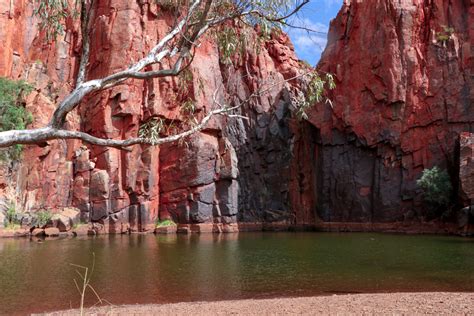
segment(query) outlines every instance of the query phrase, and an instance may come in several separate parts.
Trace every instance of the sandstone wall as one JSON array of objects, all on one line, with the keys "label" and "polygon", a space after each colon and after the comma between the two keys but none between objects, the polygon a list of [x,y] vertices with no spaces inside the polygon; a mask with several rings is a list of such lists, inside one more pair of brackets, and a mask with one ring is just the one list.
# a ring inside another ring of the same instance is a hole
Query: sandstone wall
[{"label": "sandstone wall", "polygon": [[462,204],[469,206],[474,205],[474,134],[465,132],[461,134],[460,141],[460,195],[464,203]]},{"label": "sandstone wall", "polygon": [[[285,35],[275,35],[259,53],[248,47],[242,57],[229,65],[220,60],[217,48],[210,37],[203,40],[191,68],[192,77],[183,91],[177,78],[144,81],[131,80],[108,91],[91,95],[68,119],[67,128],[82,130],[101,137],[122,138],[135,136],[141,124],[156,116],[181,126],[184,118],[178,105],[188,97],[195,101],[197,119],[202,118],[213,106],[212,98],[216,89],[220,100],[231,98],[230,105],[243,104],[240,111],[248,119],[215,117],[205,130],[182,142],[157,147],[137,146],[128,151],[85,145],[77,141],[51,141],[40,146],[28,146],[13,182],[5,174],[0,177],[0,190],[13,183],[25,210],[35,211],[46,208],[55,211],[71,206],[80,208],[83,220],[92,221],[105,231],[117,232],[152,229],[157,219],[171,218],[180,223],[200,224],[245,222],[305,224],[320,224],[326,222],[353,222],[370,223],[404,221],[416,222],[426,215],[421,193],[415,184],[423,169],[438,165],[448,170],[460,196],[459,206],[470,206],[466,193],[470,185],[469,169],[459,169],[459,134],[474,130],[472,41],[474,34],[474,4],[470,1],[427,0],[405,1],[346,1],[336,19],[331,23],[328,46],[319,65],[320,72],[335,73],[337,88],[329,94],[333,104],[315,105],[309,112],[309,122],[301,123],[291,117],[290,85],[276,85],[265,95],[249,99],[250,95],[267,84],[297,75],[300,68],[291,44]],[[30,81],[36,88],[26,102],[35,119],[33,126],[44,126],[59,100],[72,90],[81,44],[81,35],[76,22],[68,20],[66,36],[55,44],[46,44],[36,28],[30,2],[25,0],[3,1],[0,6],[0,75]],[[88,79],[105,76],[140,58],[168,29],[173,20],[153,1],[100,0],[93,23]]]},{"label": "sandstone wall", "polygon": [[315,194],[318,216],[325,221],[383,222],[419,218],[425,214],[421,193],[415,184],[423,169],[438,165],[449,170],[454,185],[458,183],[458,143],[460,133],[474,130],[474,112],[472,72],[473,68],[472,49],[474,42],[474,3],[470,1],[419,0],[413,1],[367,1],[346,1],[330,28],[328,45],[319,64],[319,70],[336,74],[337,87],[330,95],[333,101],[332,107],[327,104],[314,107],[310,114],[311,136],[315,144],[313,165]]},{"label": "sandstone wall", "polygon": [[[136,136],[140,125],[156,116],[178,125],[184,119],[178,104],[188,97],[195,101],[197,119],[201,118],[215,106],[212,99],[216,89],[220,100],[232,96],[231,105],[243,103],[241,111],[249,119],[217,117],[210,122],[207,129],[182,142],[161,147],[137,146],[128,151],[85,145],[77,141],[51,141],[40,146],[28,146],[18,170],[16,189],[27,212],[50,208],[54,213],[67,206],[79,207],[83,221],[94,221],[107,231],[147,230],[153,228],[156,220],[171,217],[179,223],[235,223],[237,219],[247,221],[278,221],[291,219],[292,210],[288,200],[289,162],[291,155],[288,121],[290,101],[286,84],[273,85],[268,94],[248,99],[259,88],[295,75],[299,67],[291,44],[285,34],[271,39],[259,53],[249,46],[242,58],[229,65],[219,60],[219,53],[211,37],[203,40],[191,66],[192,80],[187,83],[185,96],[176,78],[143,81],[131,80],[108,91],[91,95],[81,105],[78,112],[68,115],[68,128],[79,129],[100,137],[123,138]],[[36,27],[29,1],[14,0],[11,5],[2,0],[0,10],[1,40],[6,43],[0,52],[0,75],[27,80],[35,86],[35,92],[27,99],[27,107],[35,117],[34,126],[45,126],[58,101],[72,89],[81,45],[81,35],[76,21],[68,21],[66,35],[54,44],[46,43]],[[106,0],[98,2],[92,26],[90,62],[88,68],[88,79],[98,78],[122,69],[145,54],[159,38],[163,37],[174,20],[153,1]]]},{"label": "sandstone wall", "polygon": [[[43,37],[38,34],[37,22],[33,17],[32,7],[30,1],[22,0],[0,1],[0,68],[0,76],[8,77],[16,80],[22,79],[31,83],[35,88],[26,101],[28,110],[33,114],[34,121],[31,125],[37,127],[47,124],[57,102],[69,93],[74,82],[74,76],[75,66],[78,61],[76,53],[78,48],[77,25],[72,21],[68,21],[68,27],[63,41],[47,46]],[[65,207],[71,204],[71,188],[73,176],[73,164],[74,148],[79,147],[78,141],[55,141],[39,146],[30,146],[25,148],[23,163],[16,168],[13,180],[6,170],[3,175],[6,180],[4,186],[16,183],[16,191],[19,199],[26,209],[36,209],[46,207]],[[71,113],[68,118],[67,127],[72,128],[79,128],[79,118],[77,113]]]}]

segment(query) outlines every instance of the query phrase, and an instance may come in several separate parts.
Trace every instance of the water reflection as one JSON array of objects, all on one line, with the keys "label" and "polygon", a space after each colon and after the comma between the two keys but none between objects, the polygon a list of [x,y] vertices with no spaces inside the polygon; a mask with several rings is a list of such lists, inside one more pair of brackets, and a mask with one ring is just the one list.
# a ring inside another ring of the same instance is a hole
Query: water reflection
[{"label": "water reflection", "polygon": [[[371,234],[246,233],[214,235],[155,235],[109,236],[56,240],[39,243],[21,239],[0,239],[0,314],[15,312],[20,313],[45,311],[76,307],[79,299],[73,283],[74,269],[69,263],[90,266],[95,253],[95,269],[92,283],[102,297],[116,304],[157,303],[200,300],[212,300],[350,292],[423,291],[474,291],[474,245],[471,240],[453,237],[383,235]],[[94,303],[93,297],[87,297],[87,303]]]}]

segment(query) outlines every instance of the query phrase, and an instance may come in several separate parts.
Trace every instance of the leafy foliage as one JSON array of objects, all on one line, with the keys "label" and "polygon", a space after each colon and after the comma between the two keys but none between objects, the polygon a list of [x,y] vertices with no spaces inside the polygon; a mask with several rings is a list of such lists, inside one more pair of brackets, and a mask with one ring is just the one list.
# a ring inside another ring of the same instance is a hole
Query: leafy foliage
[{"label": "leafy foliage", "polygon": [[436,40],[444,45],[451,37],[451,35],[455,32],[454,28],[446,26],[442,26],[442,31],[436,33]]},{"label": "leafy foliage", "polygon": [[152,144],[156,142],[157,142],[160,137],[160,133],[165,129],[165,120],[161,118],[152,118],[140,126],[138,136],[141,138],[148,139]]},{"label": "leafy foliage", "polygon": [[39,28],[46,33],[46,38],[49,42],[55,40],[59,35],[63,35],[65,30],[65,21],[68,17],[77,18],[79,10],[76,8],[81,1],[75,1],[75,6],[71,8],[67,0],[34,0],[34,8],[33,14],[39,18]]},{"label": "leafy foliage", "polygon": [[19,215],[17,209],[15,201],[11,201],[7,204],[7,208],[5,213],[6,217],[5,219],[6,223],[6,228],[9,229],[16,229],[20,227],[20,221],[18,215]]},{"label": "leafy foliage", "polygon": [[232,64],[232,57],[236,54],[238,47],[239,40],[237,32],[234,28],[223,28],[222,31],[216,33],[217,41],[220,55],[220,59],[223,64]]},{"label": "leafy foliage", "polygon": [[[302,89],[298,90],[293,98],[293,102],[296,108],[296,115],[299,120],[308,119],[306,112],[306,110],[323,100],[324,95],[326,88],[331,90],[335,88],[334,78],[332,74],[327,74],[322,78],[315,70],[306,74],[303,79],[303,85]],[[326,99],[327,102],[332,102],[328,99]]]},{"label": "leafy foliage", "polygon": [[434,207],[440,209],[449,206],[451,199],[453,188],[448,173],[444,170],[442,170],[436,166],[431,169],[424,169],[421,179],[417,180],[417,184],[422,188],[424,195],[424,199],[430,204]]},{"label": "leafy foliage", "polygon": [[193,115],[196,110],[195,102],[193,100],[189,99],[188,99],[181,105],[180,110],[181,114],[190,116]]},{"label": "leafy foliage", "polygon": [[39,211],[36,213],[37,223],[39,227],[43,227],[44,226],[50,221],[52,217],[52,213],[48,211],[44,210],[40,211]]},{"label": "leafy foliage", "polygon": [[[33,87],[24,81],[14,81],[0,76],[0,131],[17,130],[25,129],[27,125],[31,123],[33,119],[32,115],[27,111],[22,103],[24,96],[32,91]],[[0,159],[5,160],[16,160],[20,157],[22,149],[22,145],[16,145],[5,152],[5,151],[0,152]]]},{"label": "leafy foliage", "polygon": [[16,215],[17,213],[14,203],[9,203],[6,212],[6,218],[9,224],[18,224]]},{"label": "leafy foliage", "polygon": [[164,219],[166,220],[158,220],[156,224],[156,227],[163,227],[172,226],[176,226],[176,224],[173,220],[169,219]]}]

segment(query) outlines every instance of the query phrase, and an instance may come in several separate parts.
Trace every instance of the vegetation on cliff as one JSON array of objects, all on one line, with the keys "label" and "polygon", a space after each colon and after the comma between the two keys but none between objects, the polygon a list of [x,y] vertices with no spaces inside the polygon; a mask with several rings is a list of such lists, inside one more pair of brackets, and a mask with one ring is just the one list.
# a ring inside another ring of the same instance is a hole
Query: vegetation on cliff
[{"label": "vegetation on cliff", "polygon": [[[16,81],[6,78],[0,77],[0,132],[11,130],[24,130],[28,124],[32,122],[32,115],[26,110],[24,105],[22,102],[25,96],[32,91],[32,86],[23,81]],[[17,160],[20,156],[22,148],[22,145],[18,144],[9,149],[0,151],[0,159],[9,161],[13,160]]]}]

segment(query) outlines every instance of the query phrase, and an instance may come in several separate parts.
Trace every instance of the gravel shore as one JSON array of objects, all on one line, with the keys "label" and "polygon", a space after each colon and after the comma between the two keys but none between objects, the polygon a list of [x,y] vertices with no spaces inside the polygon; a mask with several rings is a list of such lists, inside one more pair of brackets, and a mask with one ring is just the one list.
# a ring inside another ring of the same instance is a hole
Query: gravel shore
[{"label": "gravel shore", "polygon": [[[273,299],[206,302],[192,302],[172,304],[152,305],[133,305],[102,307],[87,310],[87,315],[297,315],[382,315],[474,315],[474,293],[458,293],[437,292],[433,293],[398,293],[376,294],[359,294]],[[77,315],[79,310],[70,310],[48,314],[53,316]]]}]

